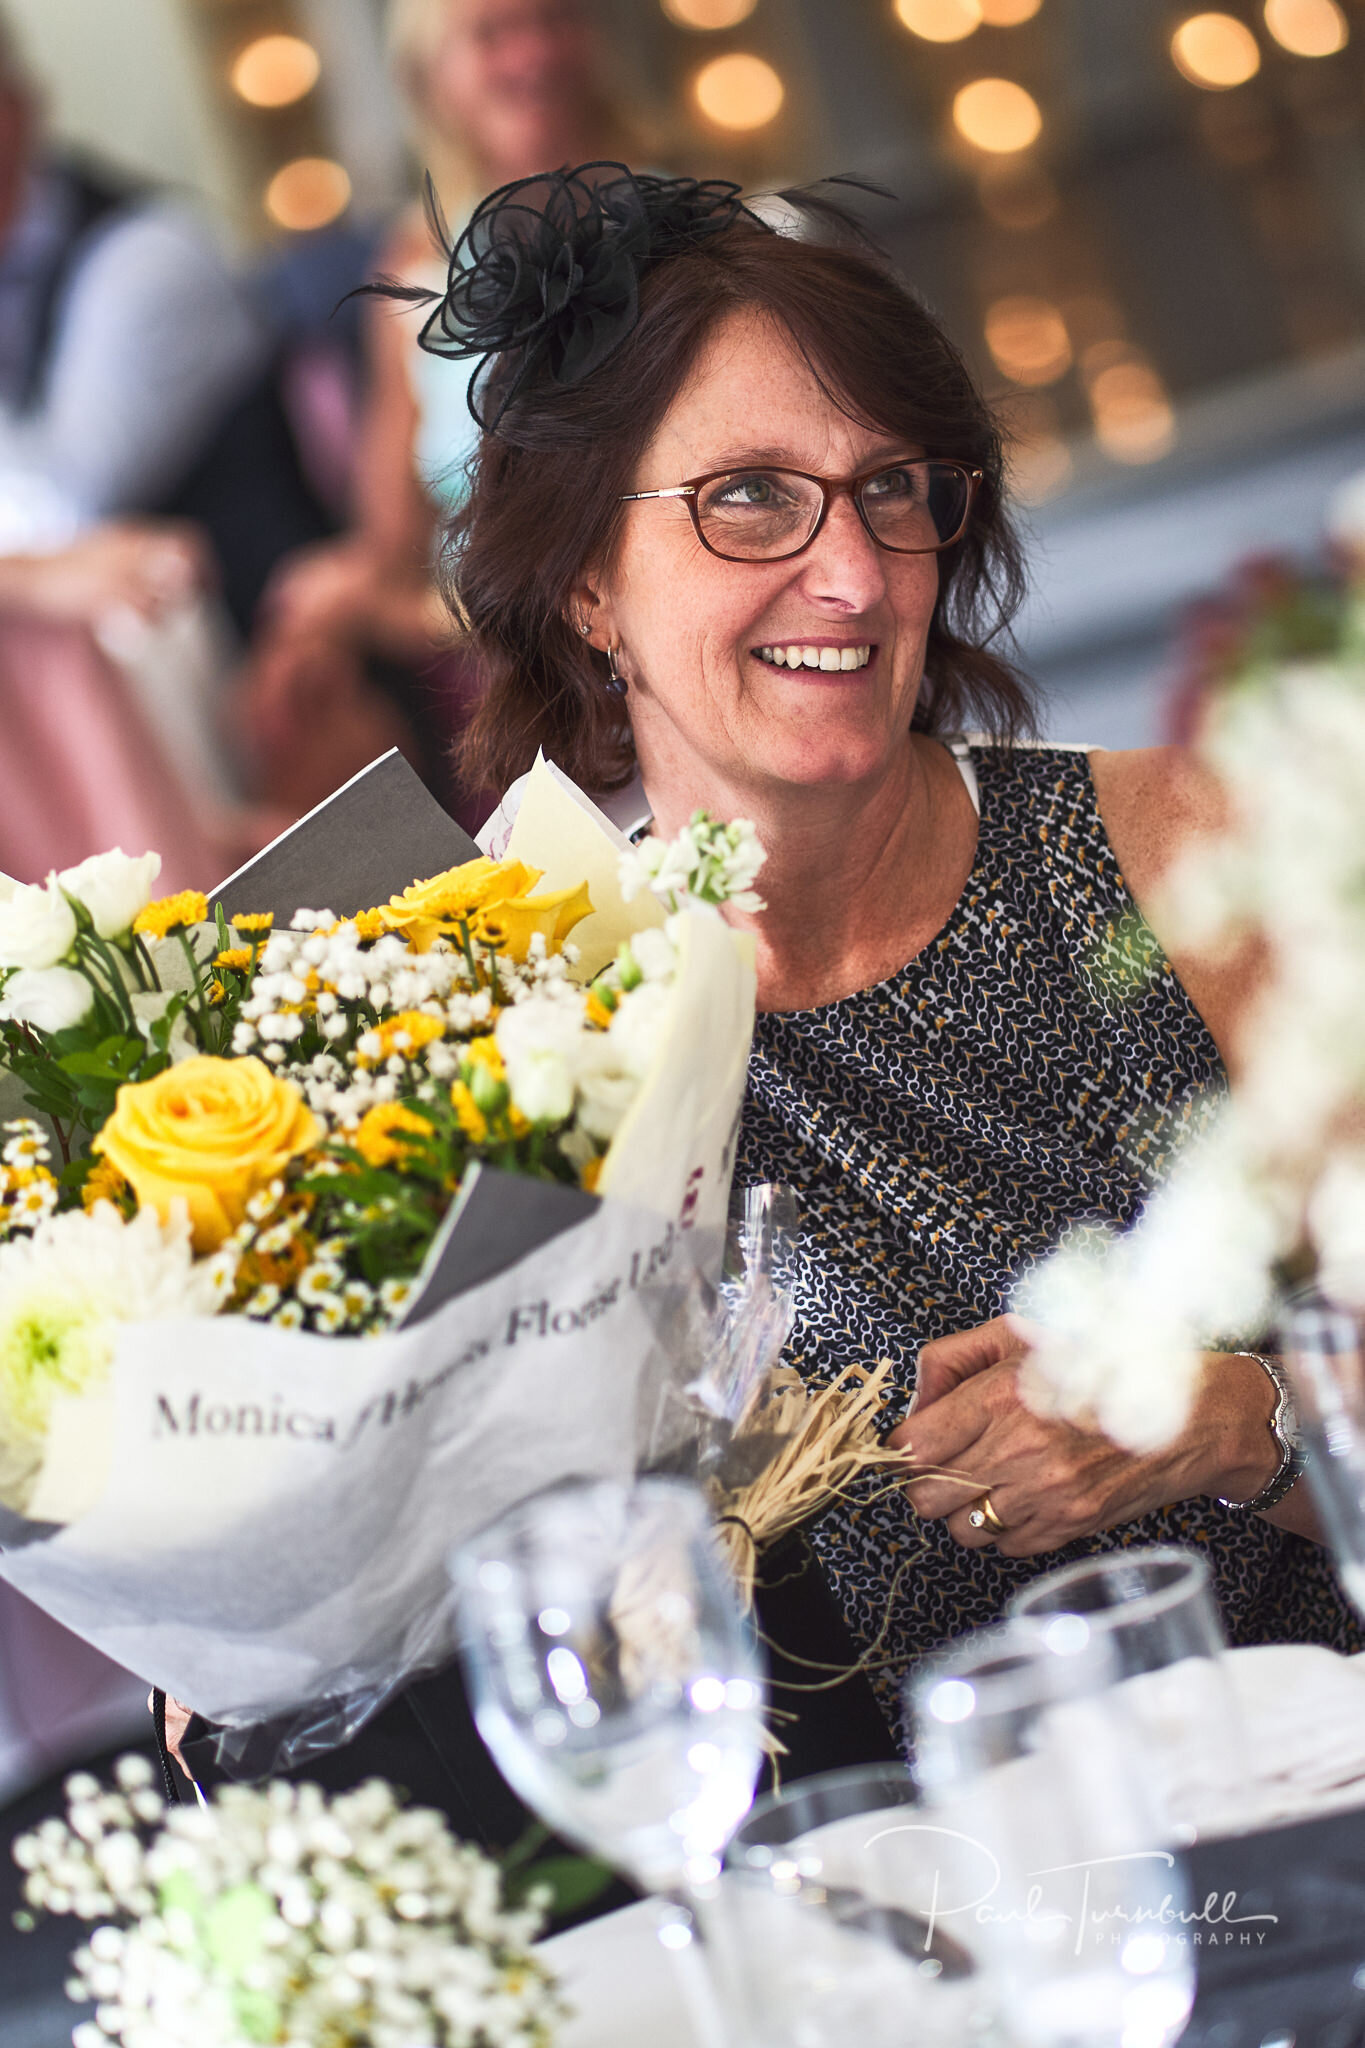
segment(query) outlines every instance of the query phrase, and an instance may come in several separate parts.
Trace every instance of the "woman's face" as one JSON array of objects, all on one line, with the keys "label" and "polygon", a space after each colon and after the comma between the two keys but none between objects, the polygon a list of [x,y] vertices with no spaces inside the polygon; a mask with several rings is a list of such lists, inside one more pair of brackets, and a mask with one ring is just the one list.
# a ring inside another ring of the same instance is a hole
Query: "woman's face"
[{"label": "woman's face", "polygon": [[592,28],[581,0],[455,0],[424,83],[428,114],[438,127],[469,147],[494,178],[505,181],[551,167],[578,150],[597,56]]},{"label": "woman's face", "polygon": [[[824,526],[805,553],[780,562],[727,562],[703,549],[683,499],[628,504],[614,561],[583,595],[595,645],[616,645],[645,781],[690,778],[692,787],[851,784],[875,779],[904,759],[938,585],[936,556],[892,554],[875,546],[847,493],[833,498]],[[782,328],[765,313],[736,311],[718,327],[641,460],[632,490],[666,488],[713,470],[758,463],[841,479],[924,451],[851,420],[830,401]],[[788,666],[791,649],[812,649],[841,666]]]}]

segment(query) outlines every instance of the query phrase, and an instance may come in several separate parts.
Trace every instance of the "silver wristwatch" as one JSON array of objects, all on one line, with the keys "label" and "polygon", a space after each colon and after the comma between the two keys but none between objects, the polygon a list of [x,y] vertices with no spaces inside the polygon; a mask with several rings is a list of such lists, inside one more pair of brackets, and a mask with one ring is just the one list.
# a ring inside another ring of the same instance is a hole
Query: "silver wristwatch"
[{"label": "silver wristwatch", "polygon": [[1233,1355],[1255,1359],[1276,1389],[1276,1404],[1269,1421],[1269,1428],[1281,1454],[1279,1467],[1265,1486],[1251,1498],[1239,1502],[1219,1497],[1219,1505],[1245,1512],[1264,1511],[1278,1504],[1297,1481],[1307,1461],[1301,1438],[1291,1382],[1279,1361],[1263,1354],[1240,1352]]}]

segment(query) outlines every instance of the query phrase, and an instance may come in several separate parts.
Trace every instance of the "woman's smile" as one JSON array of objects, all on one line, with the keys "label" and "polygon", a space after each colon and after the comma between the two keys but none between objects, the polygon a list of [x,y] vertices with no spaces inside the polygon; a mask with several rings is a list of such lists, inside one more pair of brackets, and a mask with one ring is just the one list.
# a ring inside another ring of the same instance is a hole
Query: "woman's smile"
[{"label": "woman's smile", "polygon": [[849,641],[827,637],[816,636],[806,640],[763,644],[752,649],[752,654],[767,665],[803,672],[803,680],[825,681],[837,675],[841,680],[846,675],[867,670],[874,662],[877,651],[876,643]]}]

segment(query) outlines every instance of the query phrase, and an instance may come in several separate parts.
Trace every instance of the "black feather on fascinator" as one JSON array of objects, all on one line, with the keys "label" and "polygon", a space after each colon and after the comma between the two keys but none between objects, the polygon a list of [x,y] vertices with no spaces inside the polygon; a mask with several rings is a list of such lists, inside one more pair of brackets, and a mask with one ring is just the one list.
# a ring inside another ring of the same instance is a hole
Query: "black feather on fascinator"
[{"label": "black feather on fascinator", "polygon": [[[742,217],[761,229],[769,225],[742,203],[738,184],[632,173],[623,163],[595,162],[511,182],[486,197],[452,247],[428,179],[428,212],[449,264],[445,294],[383,280],[363,290],[434,308],[419,337],[423,350],[453,360],[483,359],[470,382],[469,409],[482,429],[491,432],[526,380],[544,373],[559,386],[575,385],[603,365],[637,323],[640,278],[649,265],[726,231]],[[489,389],[489,372],[499,369],[495,399]]]}]

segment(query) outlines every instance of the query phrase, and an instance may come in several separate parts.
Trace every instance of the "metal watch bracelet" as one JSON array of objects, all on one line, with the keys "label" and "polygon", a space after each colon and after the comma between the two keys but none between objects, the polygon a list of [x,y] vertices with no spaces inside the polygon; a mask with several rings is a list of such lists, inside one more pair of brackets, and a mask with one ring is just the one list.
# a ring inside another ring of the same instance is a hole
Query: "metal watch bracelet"
[{"label": "metal watch bracelet", "polygon": [[1243,1512],[1261,1512],[1277,1505],[1291,1489],[1305,1468],[1306,1455],[1299,1436],[1293,1390],[1286,1372],[1278,1360],[1259,1353],[1238,1352],[1231,1355],[1254,1359],[1266,1374],[1276,1391],[1276,1404],[1269,1421],[1269,1428],[1281,1454],[1280,1465],[1268,1483],[1255,1495],[1243,1501],[1235,1501],[1219,1496],[1219,1505]]}]

